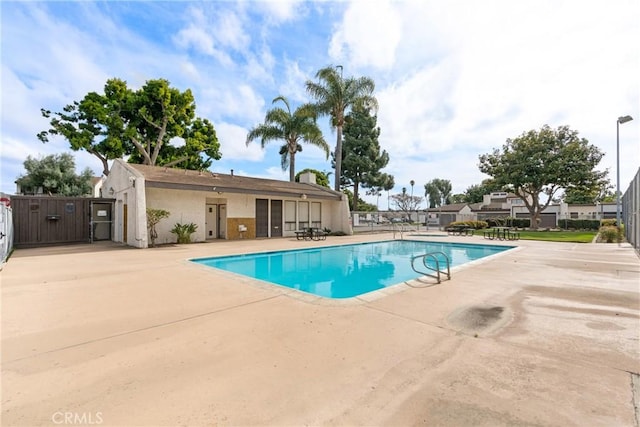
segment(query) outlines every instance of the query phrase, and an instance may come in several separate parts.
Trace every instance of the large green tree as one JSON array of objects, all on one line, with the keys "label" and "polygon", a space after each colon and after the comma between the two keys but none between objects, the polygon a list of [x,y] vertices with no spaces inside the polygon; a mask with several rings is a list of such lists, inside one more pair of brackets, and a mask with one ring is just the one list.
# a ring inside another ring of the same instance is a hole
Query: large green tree
[{"label": "large green tree", "polygon": [[613,187],[608,178],[603,178],[600,182],[596,182],[593,186],[584,188],[570,188],[566,189],[562,197],[563,201],[568,204],[594,204],[597,202],[608,202],[615,201],[616,197],[613,191]]},{"label": "large green tree", "polygon": [[91,179],[92,177],[92,172],[89,168],[85,168],[78,176],[75,171],[75,162],[73,156],[67,153],[50,155],[37,159],[31,156],[27,157],[23,164],[26,171],[26,174],[20,176],[16,181],[20,188],[21,194],[35,194],[39,193],[41,188],[43,194],[47,194],[63,196],[79,196],[90,195],[92,191]]},{"label": "large green tree", "polygon": [[465,190],[463,202],[470,203],[478,203],[483,201],[484,195],[486,195],[496,191],[502,191],[502,187],[500,185],[496,184],[494,180],[490,179],[485,179],[479,184],[475,184],[470,186]]},{"label": "large green tree", "polygon": [[[380,129],[377,125],[377,117],[371,113],[367,107],[355,106],[345,119],[344,140],[342,155],[342,180],[344,185],[353,185],[354,202],[359,199],[359,188],[374,188],[380,179],[380,170],[387,166],[389,159],[387,152],[381,149],[378,140],[380,133]],[[351,210],[358,210],[354,203]]]},{"label": "large green tree", "polygon": [[[373,212],[377,210],[376,205],[371,204],[358,197],[357,206],[352,210],[360,212]],[[350,189],[346,188],[341,191],[347,195],[348,201],[349,206],[354,206],[355,202],[354,195]]]},{"label": "large green tree", "polygon": [[327,159],[329,155],[329,147],[324,139],[315,119],[315,111],[308,106],[300,106],[292,113],[288,100],[283,96],[277,96],[272,103],[282,102],[286,108],[276,107],[266,112],[264,123],[256,126],[249,131],[246,141],[246,145],[259,138],[263,149],[269,141],[282,140],[286,143],[281,148],[279,152],[281,156],[281,166],[283,171],[288,168],[291,182],[295,181],[295,161],[296,153],[302,151],[301,141],[316,146],[324,151]]},{"label": "large green tree", "polygon": [[219,144],[214,128],[210,121],[195,116],[195,100],[189,88],[183,92],[170,86],[169,81],[162,79],[149,80],[138,90],[129,89],[125,81],[114,78],[106,82],[103,94],[90,92],[81,100],[65,106],[60,113],[42,109],[42,115],[50,120],[51,128],[38,134],[40,140],[46,143],[51,135],[60,135],[68,140],[73,150],[84,150],[95,156],[101,161],[104,175],[109,173],[109,161],[129,155],[129,162],[153,165],[173,166],[179,164],[188,169],[207,169],[214,159],[220,159]]},{"label": "large green tree", "polygon": [[514,192],[524,203],[530,214],[532,228],[537,228],[540,214],[551,202],[558,191],[575,188],[581,189],[593,187],[595,183],[600,182],[607,173],[594,170],[604,154],[587,140],[578,136],[578,132],[564,125],[554,129],[546,125],[539,130],[530,130],[513,139],[508,139],[501,149],[494,149],[492,153],[479,155],[479,165],[480,171],[492,177],[497,185]]},{"label": "large green tree", "polygon": [[329,179],[327,173],[314,169],[306,168],[296,174],[295,179],[296,183],[300,181],[300,175],[306,172],[311,172],[315,174],[316,180],[316,184],[320,185],[327,188],[330,188]]},{"label": "large green tree", "polygon": [[[387,192],[387,210],[391,209],[390,208],[390,190],[394,188],[395,184],[394,176],[386,173],[380,173],[376,178],[373,186],[368,189],[367,194],[369,195],[376,196],[377,200],[378,200],[384,190]],[[378,203],[376,203],[376,207],[378,208]]]},{"label": "large green tree", "polygon": [[331,119],[330,123],[332,128],[337,130],[336,145],[334,152],[335,164],[335,178],[334,189],[339,192],[342,175],[342,157],[343,129],[345,122],[345,116],[352,107],[362,105],[376,111],[378,106],[377,100],[373,95],[375,84],[371,78],[365,77],[356,78],[352,77],[344,78],[342,74],[342,66],[339,73],[336,67],[330,66],[319,70],[316,74],[317,81],[306,81],[306,91],[315,101],[312,106],[318,115],[328,115]]},{"label": "large green tree", "polygon": [[452,185],[450,181],[445,179],[435,178],[424,185],[425,191],[425,195],[429,200],[429,208],[434,208],[451,203],[451,197]]}]

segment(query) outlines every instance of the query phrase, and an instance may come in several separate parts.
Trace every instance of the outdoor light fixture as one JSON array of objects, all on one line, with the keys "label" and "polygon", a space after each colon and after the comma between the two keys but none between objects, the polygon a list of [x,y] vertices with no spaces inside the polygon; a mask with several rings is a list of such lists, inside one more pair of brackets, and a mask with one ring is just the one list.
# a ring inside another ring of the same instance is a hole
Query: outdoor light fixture
[{"label": "outdoor light fixture", "polygon": [[620,187],[620,170],[619,135],[619,125],[629,122],[634,119],[629,115],[618,117],[617,122],[616,147],[617,159],[617,163],[616,170],[617,168],[616,203],[616,225],[619,231],[620,230],[621,224],[621,210]]}]

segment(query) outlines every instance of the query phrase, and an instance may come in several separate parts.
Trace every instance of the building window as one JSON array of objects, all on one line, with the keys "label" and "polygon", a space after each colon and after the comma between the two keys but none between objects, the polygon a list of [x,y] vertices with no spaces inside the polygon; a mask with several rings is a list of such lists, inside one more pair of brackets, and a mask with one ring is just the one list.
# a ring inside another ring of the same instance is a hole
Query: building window
[{"label": "building window", "polygon": [[299,221],[298,226],[299,224],[299,229],[309,228],[310,227],[309,222],[309,202],[299,202],[298,205]]},{"label": "building window", "polygon": [[296,230],[296,201],[285,201],[285,215],[284,219],[285,225],[285,231],[292,231]]},{"label": "building window", "polygon": [[312,202],[311,205],[311,226],[314,228],[321,228],[321,203],[319,202]]}]

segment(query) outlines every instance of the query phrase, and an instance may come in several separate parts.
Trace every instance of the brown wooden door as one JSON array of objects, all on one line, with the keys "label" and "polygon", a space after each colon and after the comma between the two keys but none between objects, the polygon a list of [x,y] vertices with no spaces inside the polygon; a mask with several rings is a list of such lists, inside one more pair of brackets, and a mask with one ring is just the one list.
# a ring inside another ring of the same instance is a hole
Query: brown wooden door
[{"label": "brown wooden door", "polygon": [[283,223],[282,218],[282,213],[283,205],[282,200],[271,200],[271,237],[282,237],[283,233],[282,232]]},{"label": "brown wooden door", "polygon": [[269,237],[269,201],[266,199],[256,199],[256,237]]}]

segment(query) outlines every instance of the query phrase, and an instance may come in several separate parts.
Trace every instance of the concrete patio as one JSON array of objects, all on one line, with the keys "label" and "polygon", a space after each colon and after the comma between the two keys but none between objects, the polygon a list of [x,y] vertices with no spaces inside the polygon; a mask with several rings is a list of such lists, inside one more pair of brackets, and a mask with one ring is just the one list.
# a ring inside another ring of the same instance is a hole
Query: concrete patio
[{"label": "concrete patio", "polygon": [[[331,237],[321,242],[288,239],[254,240],[167,246],[147,250],[129,249],[112,243],[17,250],[0,273],[2,292],[2,426],[62,425],[184,426],[217,425],[383,425],[498,426],[502,425],[579,426],[638,426],[640,398],[640,261],[630,245],[556,243],[517,241],[518,248],[487,260],[454,270],[452,280],[428,288],[394,287],[376,295],[347,300],[322,299],[189,263],[188,258],[390,239],[391,234]],[[419,239],[488,244],[483,238],[442,236]]]}]

